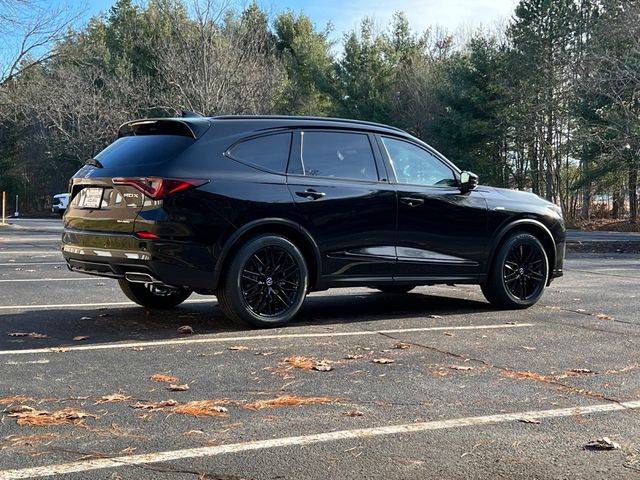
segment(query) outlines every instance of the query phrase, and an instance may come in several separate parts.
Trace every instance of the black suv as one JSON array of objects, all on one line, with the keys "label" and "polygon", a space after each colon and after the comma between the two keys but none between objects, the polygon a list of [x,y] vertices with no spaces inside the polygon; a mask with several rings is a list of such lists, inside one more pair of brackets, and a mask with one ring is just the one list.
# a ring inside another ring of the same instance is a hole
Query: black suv
[{"label": "black suv", "polygon": [[418,285],[449,284],[480,284],[487,299],[498,307],[523,308],[534,305],[552,279],[562,275],[566,231],[559,207],[530,193],[477,186],[477,176],[459,169],[431,147],[397,128],[361,121],[325,118],[261,116],[223,116],[136,120],[121,126],[116,140],[75,174],[70,185],[71,201],[65,217],[62,251],[71,271],[117,278],[124,293],[133,301],[150,308],[170,308],[182,303],[192,292],[215,295],[225,315],[258,327],[281,325],[297,314],[308,292],[347,286],[365,286],[391,293],[406,293]]}]

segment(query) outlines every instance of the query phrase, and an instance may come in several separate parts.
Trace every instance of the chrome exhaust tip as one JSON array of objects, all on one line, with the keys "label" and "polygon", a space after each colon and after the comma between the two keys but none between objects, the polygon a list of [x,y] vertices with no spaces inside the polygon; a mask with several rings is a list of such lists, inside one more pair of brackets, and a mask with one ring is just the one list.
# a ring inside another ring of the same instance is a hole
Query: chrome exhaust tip
[{"label": "chrome exhaust tip", "polygon": [[124,278],[129,282],[133,283],[154,284],[163,284],[161,282],[150,275],[146,273],[134,272],[126,272]]}]

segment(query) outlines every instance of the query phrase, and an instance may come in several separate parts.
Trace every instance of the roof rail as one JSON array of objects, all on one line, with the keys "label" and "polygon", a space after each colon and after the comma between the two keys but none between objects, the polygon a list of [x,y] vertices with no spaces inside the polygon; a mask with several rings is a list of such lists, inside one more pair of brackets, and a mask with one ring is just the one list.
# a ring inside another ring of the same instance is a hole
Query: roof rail
[{"label": "roof rail", "polygon": [[331,117],[309,116],[266,115],[221,115],[210,118],[220,120],[239,120],[243,119],[264,120],[289,120],[294,121],[298,120],[309,121],[327,121],[331,122],[356,124],[379,127],[405,133],[407,133],[401,129],[396,127],[374,122],[359,120]]}]

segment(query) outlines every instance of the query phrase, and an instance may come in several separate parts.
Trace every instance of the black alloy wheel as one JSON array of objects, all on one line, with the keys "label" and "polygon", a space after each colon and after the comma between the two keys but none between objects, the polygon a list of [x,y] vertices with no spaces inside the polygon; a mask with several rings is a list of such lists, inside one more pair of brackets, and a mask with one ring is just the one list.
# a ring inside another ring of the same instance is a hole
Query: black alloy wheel
[{"label": "black alloy wheel", "polygon": [[241,289],[243,298],[249,308],[257,315],[268,317],[276,317],[283,314],[294,305],[300,290],[301,278],[301,273],[297,263],[291,254],[281,247],[271,245],[258,250],[246,262],[242,271]]},{"label": "black alloy wheel", "polygon": [[144,283],[130,282],[123,278],[118,280],[119,285],[126,296],[134,302],[142,306],[152,309],[170,309],[182,303],[191,295],[192,291],[183,288],[152,284],[153,283]]},{"label": "black alloy wheel", "polygon": [[292,319],[298,312],[304,301],[308,287],[308,272],[303,255],[294,243],[283,237],[271,234],[263,234],[250,240],[241,247],[233,259],[216,294],[219,304],[226,316],[234,320],[240,321],[256,327],[270,327],[282,325]]},{"label": "black alloy wheel", "polygon": [[548,259],[543,246],[536,237],[528,233],[514,233],[500,247],[495,257],[487,282],[481,285],[483,292],[488,301],[497,306],[509,308],[526,308],[536,303],[542,295],[548,279],[549,270]]}]

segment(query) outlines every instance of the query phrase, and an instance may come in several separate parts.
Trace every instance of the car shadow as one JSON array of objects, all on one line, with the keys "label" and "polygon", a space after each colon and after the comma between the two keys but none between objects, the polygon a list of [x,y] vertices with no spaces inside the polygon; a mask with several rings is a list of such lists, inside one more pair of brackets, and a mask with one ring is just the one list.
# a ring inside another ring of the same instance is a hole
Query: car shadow
[{"label": "car shadow", "polygon": [[[138,306],[91,309],[35,310],[0,315],[0,351],[63,347],[120,342],[132,343],[187,338],[203,334],[237,334],[245,337],[251,330],[247,327],[236,324],[225,317],[212,296],[211,303],[186,303],[173,310],[153,311]],[[375,292],[341,293],[337,290],[335,294],[311,295],[306,300],[300,314],[289,326],[326,325],[338,325],[433,316],[442,317],[490,311],[490,305],[484,302],[461,298],[415,293],[398,295]],[[195,334],[185,334],[178,331],[181,326],[190,326]]]}]

